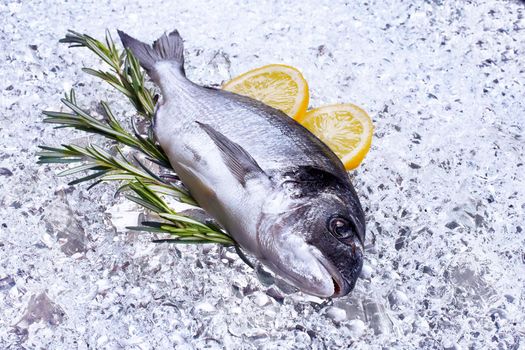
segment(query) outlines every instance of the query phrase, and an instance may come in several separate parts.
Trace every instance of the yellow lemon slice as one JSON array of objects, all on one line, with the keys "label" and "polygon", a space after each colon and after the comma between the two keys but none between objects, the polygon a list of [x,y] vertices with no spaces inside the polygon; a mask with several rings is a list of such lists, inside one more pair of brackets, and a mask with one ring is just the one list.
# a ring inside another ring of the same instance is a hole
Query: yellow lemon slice
[{"label": "yellow lemon slice", "polygon": [[302,118],[306,111],[309,101],[309,92],[307,82],[299,71],[295,68],[289,66],[278,64],[271,64],[247,72],[227,82],[223,85],[223,89],[253,98],[273,107],[281,110],[289,116],[295,119]]},{"label": "yellow lemon slice", "polygon": [[302,117],[297,120],[315,135],[328,145],[341,160],[347,170],[355,169],[362,161],[369,150],[371,145],[373,130],[373,126],[372,121],[366,112],[357,106],[352,104],[337,104],[322,107],[310,110]]}]

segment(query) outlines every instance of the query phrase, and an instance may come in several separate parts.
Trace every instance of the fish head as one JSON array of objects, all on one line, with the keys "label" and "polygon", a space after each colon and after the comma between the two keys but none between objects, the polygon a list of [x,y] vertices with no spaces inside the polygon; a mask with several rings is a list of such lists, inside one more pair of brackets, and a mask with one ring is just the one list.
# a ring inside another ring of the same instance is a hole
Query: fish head
[{"label": "fish head", "polygon": [[349,293],[354,288],[361,271],[363,263],[365,233],[364,214],[360,206],[355,206],[354,200],[349,200],[348,193],[325,192],[316,198],[312,198],[312,203],[309,215],[310,219],[304,224],[303,233],[305,240],[310,246],[315,247],[316,257],[331,275],[334,285],[334,297],[343,296]]},{"label": "fish head", "polygon": [[321,185],[309,183],[307,187],[296,189],[306,184],[293,181],[284,184],[288,189],[272,195],[259,221],[258,237],[261,261],[278,275],[305,293],[322,297],[338,297],[346,295],[354,288],[363,264],[365,229],[364,215],[354,190],[345,183],[335,182]]}]

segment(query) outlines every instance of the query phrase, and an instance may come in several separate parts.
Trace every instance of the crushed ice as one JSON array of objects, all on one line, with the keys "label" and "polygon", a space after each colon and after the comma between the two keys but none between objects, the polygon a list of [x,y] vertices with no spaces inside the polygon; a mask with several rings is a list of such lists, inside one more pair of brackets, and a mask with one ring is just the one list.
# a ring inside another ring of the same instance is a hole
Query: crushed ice
[{"label": "crushed ice", "polygon": [[[151,6],[146,2],[117,0],[106,6],[42,1],[20,2],[14,1],[1,3],[0,80],[0,339],[1,348],[124,348],[128,349],[183,348],[340,348],[485,348],[516,349],[525,347],[525,269],[524,84],[523,59],[525,24],[522,1],[443,2],[437,1],[302,2],[300,6],[269,1],[255,6],[250,1],[161,3]],[[376,129],[371,153],[353,176],[368,217],[367,260],[356,288],[347,298],[327,300],[301,295],[258,267],[254,273],[229,250],[215,246],[153,245],[150,235],[127,231],[124,227],[138,220],[141,212],[112,197],[114,188],[106,184],[87,192],[84,186],[72,188],[56,176],[57,168],[35,165],[37,144],[58,144],[75,138],[80,142],[97,141],[68,130],[54,130],[40,123],[40,110],[60,108],[59,98],[72,86],[86,108],[94,109],[93,100],[106,99],[122,117],[130,107],[121,96],[80,72],[80,67],[100,65],[83,49],[68,49],[56,42],[70,28],[101,38],[106,27],[114,31],[117,27],[146,40],[153,40],[163,31],[177,27],[186,41],[186,70],[192,80],[213,86],[251,68],[270,63],[286,63],[301,68],[311,87],[311,106],[348,101],[364,107],[374,119]]]}]

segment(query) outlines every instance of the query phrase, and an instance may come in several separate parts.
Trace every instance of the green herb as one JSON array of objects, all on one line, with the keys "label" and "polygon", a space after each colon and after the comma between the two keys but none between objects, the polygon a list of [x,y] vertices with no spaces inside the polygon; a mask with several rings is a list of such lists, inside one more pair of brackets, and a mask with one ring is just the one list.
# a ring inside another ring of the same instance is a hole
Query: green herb
[{"label": "green herb", "polygon": [[137,59],[133,56],[129,50],[119,51],[116,47],[109,32],[106,31],[105,44],[85,34],[81,34],[71,30],[58,42],[71,44],[70,47],[86,47],[110,66],[110,71],[103,71],[90,68],[83,68],[82,70],[105,81],[122,93],[129,99],[134,106],[137,112],[149,118],[153,118],[154,110],[155,100],[153,91],[146,88],[144,84],[145,80],[145,75],[139,64]]},{"label": "green herb", "polygon": [[[116,194],[125,192],[125,197],[152,212],[158,217],[157,221],[142,222],[142,226],[131,227],[127,229],[159,233],[167,233],[174,238],[157,240],[157,242],[192,243],[217,243],[228,246],[234,245],[237,252],[245,262],[249,263],[232,238],[223,229],[212,223],[202,222],[178,213],[169,207],[163,198],[171,197],[180,202],[196,206],[197,204],[185,187],[177,178],[166,155],[156,142],[150,125],[145,135],[141,134],[136,126],[135,118],[131,120],[132,132],[126,130],[115,116],[106,102],[100,102],[103,118],[99,120],[78,105],[74,90],[61,100],[68,111],[44,111],[44,122],[54,124],[59,128],[72,128],[88,133],[101,135],[114,143],[115,153],[93,144],[83,147],[76,145],[63,145],[59,147],[39,146],[43,150],[38,153],[40,164],[56,163],[76,165],[60,173],[59,176],[83,175],[68,183],[73,185],[88,181],[93,181],[88,189],[102,182],[116,181],[121,182]],[[154,91],[145,87],[145,75],[137,60],[129,50],[118,50],[108,31],[104,43],[84,34],[71,31],[60,42],[69,43],[71,47],[84,47],[88,49],[109,65],[109,71],[97,70],[90,68],[82,68],[84,72],[101,79],[126,96],[133,105],[137,113],[137,117],[148,123],[153,117],[156,99]],[[150,162],[158,168],[163,169],[164,174],[157,173],[143,163]],[[123,153],[126,146],[139,154],[130,161],[131,152]]]}]

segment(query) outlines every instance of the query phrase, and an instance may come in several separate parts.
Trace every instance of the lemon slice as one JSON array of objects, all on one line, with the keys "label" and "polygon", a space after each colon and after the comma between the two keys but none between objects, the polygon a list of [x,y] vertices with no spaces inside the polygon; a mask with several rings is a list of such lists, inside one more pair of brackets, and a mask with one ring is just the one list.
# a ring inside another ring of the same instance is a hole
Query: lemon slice
[{"label": "lemon slice", "polygon": [[298,121],[331,148],[334,152],[341,160],[347,170],[355,169],[363,160],[370,148],[373,131],[373,124],[366,112],[357,106],[352,104],[337,104],[322,107],[310,110],[302,117],[298,119]]},{"label": "lemon slice", "polygon": [[227,82],[223,85],[223,89],[253,98],[273,107],[281,110],[289,116],[295,119],[302,118],[306,111],[309,101],[309,92],[307,82],[299,71],[295,68],[289,66],[278,64],[271,64],[247,72]]}]

